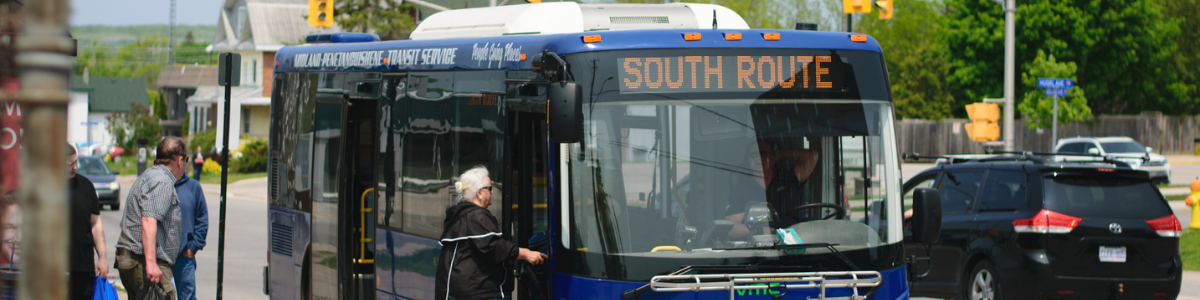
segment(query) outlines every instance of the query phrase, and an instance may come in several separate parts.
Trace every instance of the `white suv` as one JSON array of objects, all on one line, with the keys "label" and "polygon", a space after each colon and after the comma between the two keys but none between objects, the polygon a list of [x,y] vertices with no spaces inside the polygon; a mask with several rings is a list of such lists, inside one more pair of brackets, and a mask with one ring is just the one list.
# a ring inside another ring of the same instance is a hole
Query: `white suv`
[{"label": "white suv", "polygon": [[[1132,168],[1149,172],[1152,181],[1156,183],[1169,183],[1170,166],[1165,157],[1152,152],[1151,148],[1142,145],[1130,137],[1073,137],[1060,139],[1057,143],[1054,152],[1061,153],[1070,153],[1112,155],[1125,162],[1129,163]],[[1054,161],[1098,160],[1094,158],[1079,156],[1055,156]],[[1150,158],[1149,161],[1143,163],[1142,158],[1148,154]]]}]

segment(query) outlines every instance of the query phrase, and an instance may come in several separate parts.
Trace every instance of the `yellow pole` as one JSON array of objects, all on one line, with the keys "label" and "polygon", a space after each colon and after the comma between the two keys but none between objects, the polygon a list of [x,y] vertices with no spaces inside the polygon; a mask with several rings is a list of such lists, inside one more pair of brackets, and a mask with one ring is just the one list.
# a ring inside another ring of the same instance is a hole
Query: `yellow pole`
[{"label": "yellow pole", "polygon": [[361,264],[372,264],[374,259],[367,259],[366,257],[365,250],[367,246],[367,243],[371,243],[373,240],[366,237],[366,215],[372,212],[372,209],[368,207],[365,198],[368,194],[374,191],[374,188],[370,188],[363,192],[360,198],[360,209],[361,213],[359,230],[360,234],[360,254],[359,259],[355,259],[355,262]]}]

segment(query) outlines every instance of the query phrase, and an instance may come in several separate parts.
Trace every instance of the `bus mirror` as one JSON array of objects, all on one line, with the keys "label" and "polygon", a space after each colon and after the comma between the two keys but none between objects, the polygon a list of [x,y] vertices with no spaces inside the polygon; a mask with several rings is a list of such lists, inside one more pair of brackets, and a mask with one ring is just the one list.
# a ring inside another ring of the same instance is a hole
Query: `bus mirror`
[{"label": "bus mirror", "polygon": [[918,188],[914,191],[913,198],[913,208],[914,212],[913,216],[912,229],[914,239],[919,242],[933,244],[937,242],[940,236],[942,218],[942,214],[940,196],[937,190],[932,188]]},{"label": "bus mirror", "polygon": [[582,137],[583,118],[582,113],[582,90],[580,86],[573,82],[550,83],[549,100],[547,113],[549,128],[550,138],[556,142],[561,143],[575,143],[580,141]]},{"label": "bus mirror", "polygon": [[553,82],[562,81],[566,71],[566,63],[560,56],[553,52],[547,50],[543,50],[542,53],[535,54],[530,61],[532,69]]}]

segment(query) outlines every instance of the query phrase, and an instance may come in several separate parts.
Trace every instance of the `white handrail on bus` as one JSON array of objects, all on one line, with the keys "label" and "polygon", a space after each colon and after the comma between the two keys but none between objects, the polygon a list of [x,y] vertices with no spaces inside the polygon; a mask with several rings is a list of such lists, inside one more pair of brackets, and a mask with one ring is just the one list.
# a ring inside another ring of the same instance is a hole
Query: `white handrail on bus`
[{"label": "white handrail on bus", "polygon": [[[791,289],[802,289],[815,288],[820,290],[817,299],[841,300],[859,300],[866,299],[866,295],[860,295],[857,288],[868,288],[880,286],[882,282],[881,274],[876,271],[835,271],[829,272],[758,273],[750,274],[715,274],[693,275],[668,275],[654,276],[650,281],[650,288],[656,292],[691,292],[725,290],[730,291],[730,300],[734,299],[737,290],[765,290],[769,293],[773,291],[780,291],[784,293]],[[825,297],[827,288],[852,288],[852,295],[845,297]],[[772,287],[770,283],[781,283]],[[831,278],[829,277],[850,277],[848,278]],[[764,285],[750,285],[760,283]]]}]

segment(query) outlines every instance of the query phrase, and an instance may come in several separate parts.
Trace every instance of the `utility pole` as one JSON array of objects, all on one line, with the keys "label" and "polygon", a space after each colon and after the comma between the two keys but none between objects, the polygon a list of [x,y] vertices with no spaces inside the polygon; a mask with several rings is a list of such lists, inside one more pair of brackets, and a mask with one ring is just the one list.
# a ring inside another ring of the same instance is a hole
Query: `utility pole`
[{"label": "utility pole", "polygon": [[[66,127],[66,109],[68,102],[68,77],[72,64],[70,56],[74,43],[66,37],[68,0],[24,1],[21,37],[17,42],[17,63],[21,69],[20,90],[15,98],[22,105],[24,136],[21,155],[22,167],[18,201],[23,211],[21,272],[18,281],[19,299],[66,299],[67,235],[54,233],[68,232],[66,208],[67,191],[65,167]],[[14,95],[5,93],[0,101],[13,99]]]},{"label": "utility pole", "polygon": [[852,29],[852,19],[853,15],[852,13],[850,14],[846,14],[846,32],[853,32]]},{"label": "utility pole", "polygon": [[1004,118],[1003,129],[1004,151],[1014,151],[1015,147],[1014,143],[1015,85],[1015,22],[1016,0],[1004,0],[1005,24],[1005,45],[1004,80],[1004,92],[1005,104],[1003,110]]},{"label": "utility pole", "polygon": [[168,65],[174,65],[176,60],[173,41],[175,24],[176,24],[176,0],[171,0],[170,5],[170,14],[169,35],[168,46],[169,56]]}]

